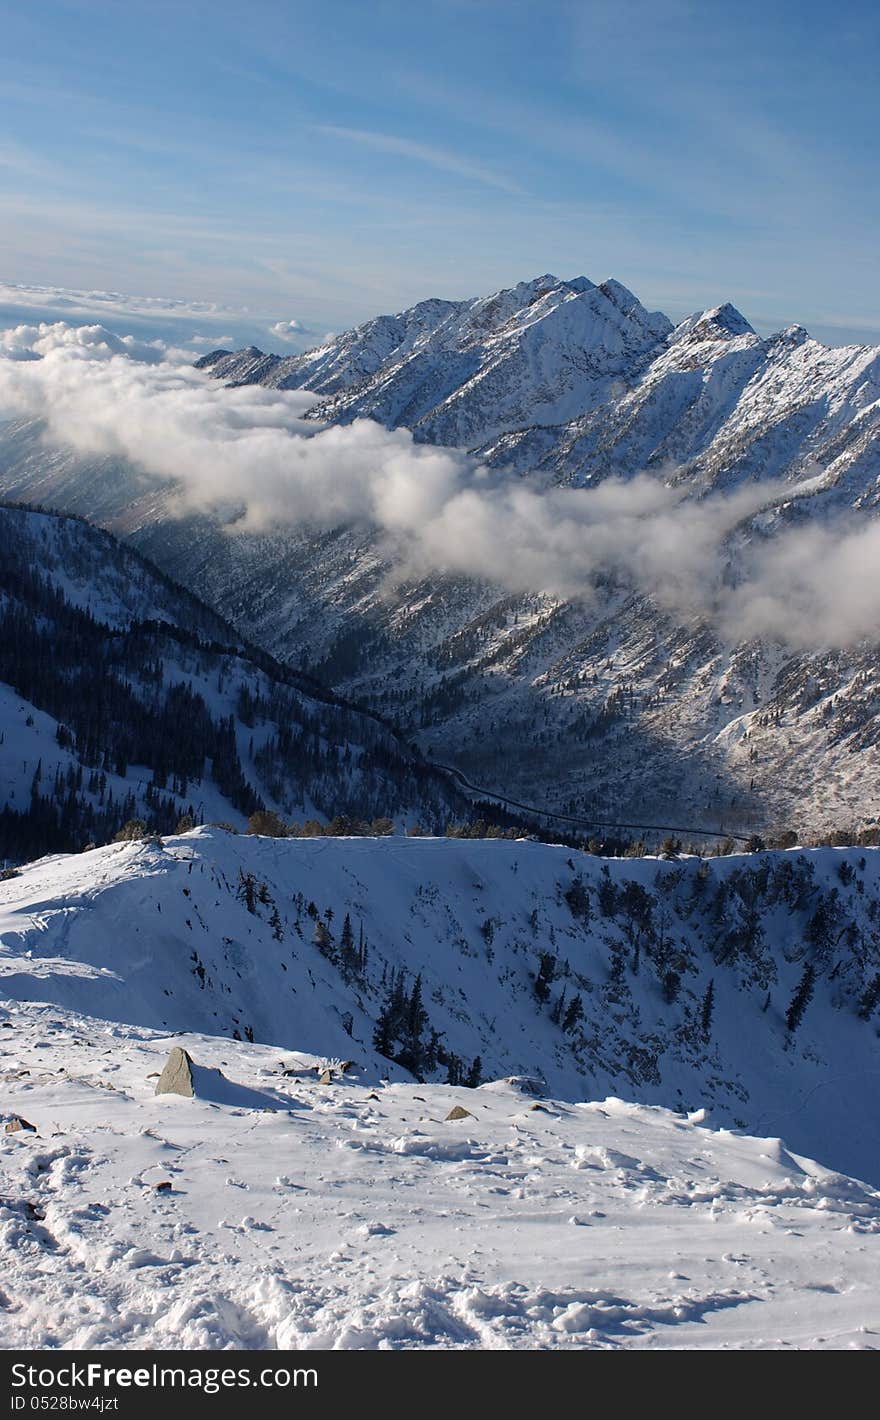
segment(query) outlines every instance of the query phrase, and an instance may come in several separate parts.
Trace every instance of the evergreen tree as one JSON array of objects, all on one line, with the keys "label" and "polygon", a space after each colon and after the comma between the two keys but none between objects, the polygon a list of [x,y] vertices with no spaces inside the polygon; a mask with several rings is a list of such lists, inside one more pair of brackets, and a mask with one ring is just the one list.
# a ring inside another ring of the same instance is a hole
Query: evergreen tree
[{"label": "evergreen tree", "polygon": [[353,930],[349,914],[346,912],[340,936],[338,955],[340,969],[346,981],[350,981],[358,975],[360,970],[360,950],[355,946]]},{"label": "evergreen tree", "polygon": [[422,1040],[422,1033],[428,1024],[428,1015],[423,1006],[422,991],[422,979],[420,973],[416,978],[405,1008],[402,1048],[397,1056],[397,1061],[414,1075],[420,1077],[423,1067],[424,1046]]},{"label": "evergreen tree", "polygon": [[434,1073],[439,1063],[441,1044],[440,1036],[436,1030],[432,1028],[423,1053],[423,1070],[426,1076]]},{"label": "evergreen tree", "polygon": [[478,1088],[482,1081],[482,1064],[481,1057],[477,1055],[469,1068],[464,1081],[465,1086],[472,1089]]},{"label": "evergreen tree", "polygon": [[394,1029],[393,1014],[389,995],[379,1012],[373,1033],[373,1046],[378,1053],[386,1058],[392,1058],[394,1035]]},{"label": "evergreen tree", "polygon": [[710,979],[702,1000],[701,1011],[701,1029],[704,1042],[708,1043],[710,1039],[713,1019],[715,995],[714,979]]},{"label": "evergreen tree", "polygon": [[[408,1005],[405,989],[405,973],[392,971],[387,981],[385,1000],[379,1012],[373,1036],[374,1048],[388,1059],[395,1059],[394,1044],[399,1039],[403,1024],[404,1014]],[[386,973],[383,969],[383,981]]]},{"label": "evergreen tree", "polygon": [[576,993],[569,1003],[562,1021],[562,1029],[567,1033],[572,1033],[584,1016],[582,999],[579,993]]},{"label": "evergreen tree", "polygon": [[238,895],[245,905],[249,913],[256,916],[257,891],[256,880],[253,873],[239,869],[239,881]]},{"label": "evergreen tree", "polygon": [[423,1040],[423,1033],[429,1025],[429,1018],[423,1004],[422,982],[421,975],[417,976],[409,993],[406,987],[406,972],[393,973],[387,987],[385,1001],[379,1013],[373,1035],[373,1043],[378,1052],[395,1061],[419,1078],[425,1070],[435,1068],[440,1054],[439,1037],[432,1031],[427,1047]]},{"label": "evergreen tree", "polygon": [[803,933],[808,943],[813,949],[816,958],[822,960],[828,957],[833,946],[834,932],[839,920],[838,892],[836,888],[821,897]]},{"label": "evergreen tree", "polygon": [[786,1012],[786,1024],[789,1032],[794,1033],[798,1028],[813,994],[816,976],[815,968],[812,963],[808,962],[805,967],[799,983]]},{"label": "evergreen tree", "polygon": [[335,963],[337,959],[336,950],[330,931],[324,922],[318,919],[315,925],[313,940],[315,944],[324,956]]},{"label": "evergreen tree", "polygon": [[368,957],[368,949],[364,934],[362,921],[359,925],[358,964],[359,974],[365,977]]},{"label": "evergreen tree", "polygon": [[610,874],[606,864],[602,867],[598,890],[598,900],[600,911],[605,918],[615,916],[617,905],[617,890],[610,878]]},{"label": "evergreen tree", "polygon": [[589,893],[580,874],[577,874],[564,894],[566,902],[573,916],[586,923],[589,919],[590,907]]},{"label": "evergreen tree", "polygon": [[540,957],[539,969],[535,979],[533,988],[535,996],[541,1004],[545,1004],[550,996],[550,988],[556,974],[556,963],[555,958],[550,952],[541,952]]}]

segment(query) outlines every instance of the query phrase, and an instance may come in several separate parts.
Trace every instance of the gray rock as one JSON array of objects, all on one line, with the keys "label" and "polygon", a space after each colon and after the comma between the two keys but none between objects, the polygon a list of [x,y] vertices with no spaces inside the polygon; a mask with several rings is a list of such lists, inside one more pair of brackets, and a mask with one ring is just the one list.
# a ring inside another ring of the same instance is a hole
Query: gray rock
[{"label": "gray rock", "polygon": [[320,1075],[318,1083],[322,1085],[328,1085],[333,1083],[333,1072],[329,1069],[325,1069],[321,1075]]},{"label": "gray rock", "polygon": [[467,1118],[476,1118],[473,1114],[459,1105],[455,1105],[450,1111],[445,1118],[452,1121]]},{"label": "gray rock", "polygon": [[5,1124],[5,1133],[9,1134],[13,1133],[26,1131],[31,1132],[37,1132],[35,1126],[20,1116],[14,1116]]},{"label": "gray rock", "polygon": [[155,1094],[172,1093],[187,1097],[193,1097],[195,1093],[192,1069],[192,1061],[187,1051],[179,1047],[172,1047],[165,1066],[156,1084]]}]

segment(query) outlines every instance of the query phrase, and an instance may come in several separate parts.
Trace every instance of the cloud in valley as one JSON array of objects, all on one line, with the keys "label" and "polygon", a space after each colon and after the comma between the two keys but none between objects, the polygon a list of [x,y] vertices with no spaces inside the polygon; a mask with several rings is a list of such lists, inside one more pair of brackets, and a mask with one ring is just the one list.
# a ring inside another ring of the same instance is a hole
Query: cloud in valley
[{"label": "cloud in valley", "polygon": [[792,486],[750,485],[731,494],[696,497],[647,475],[608,480],[591,489],[540,488],[486,469],[460,451],[415,443],[407,430],[389,431],[369,420],[324,428],[304,419],[314,396],[253,386],[227,388],[190,366],[187,355],[94,326],[76,327],[59,322],[13,328],[0,334],[0,414],[44,419],[47,439],[85,454],[119,456],[157,480],[174,481],[173,509],[214,513],[238,531],[360,523],[380,530],[397,578],[440,571],[487,578],[513,591],[544,590],[561,596],[594,597],[596,576],[609,576],[635,586],[677,615],[709,617],[731,638],[768,634],[802,647],[841,644],[876,633],[880,609],[880,523],[835,530],[813,526],[753,538],[738,557],[736,586],[725,575],[725,540],[756,513],[798,492]]}]

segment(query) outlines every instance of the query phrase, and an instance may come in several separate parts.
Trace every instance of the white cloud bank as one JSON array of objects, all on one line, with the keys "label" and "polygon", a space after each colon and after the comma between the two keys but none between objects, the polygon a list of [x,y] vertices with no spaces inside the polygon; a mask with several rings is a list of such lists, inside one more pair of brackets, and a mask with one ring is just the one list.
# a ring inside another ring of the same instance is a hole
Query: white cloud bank
[{"label": "white cloud bank", "polygon": [[607,481],[592,489],[539,489],[487,470],[459,451],[414,443],[407,430],[388,431],[372,421],[322,428],[303,420],[311,395],[252,386],[229,389],[184,363],[184,356],[91,326],[76,328],[61,322],[11,329],[0,334],[0,412],[45,419],[48,439],[86,454],[119,455],[159,479],[175,481],[174,509],[213,512],[241,531],[307,525],[325,529],[351,522],[379,528],[401,577],[440,571],[487,578],[515,591],[542,589],[564,596],[589,597],[599,573],[624,578],[674,613],[707,615],[731,638],[767,634],[804,648],[846,643],[877,634],[880,618],[880,522],[837,530],[812,526],[755,539],[739,554],[737,586],[725,582],[725,539],[755,513],[795,494],[793,487],[751,486],[732,494],[693,498],[651,476]]},{"label": "white cloud bank", "polygon": [[294,319],[280,320],[272,324],[269,329],[272,334],[286,341],[299,340],[303,333],[303,328],[300,322]]}]

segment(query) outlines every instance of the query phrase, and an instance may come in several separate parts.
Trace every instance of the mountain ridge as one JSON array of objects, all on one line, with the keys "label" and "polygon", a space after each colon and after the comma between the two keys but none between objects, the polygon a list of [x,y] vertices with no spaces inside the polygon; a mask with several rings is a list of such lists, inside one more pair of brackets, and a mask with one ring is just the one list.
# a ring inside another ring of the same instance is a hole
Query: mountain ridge
[{"label": "mountain ridge", "polygon": [[[787,644],[768,634],[727,634],[699,614],[673,614],[617,576],[599,577],[589,604],[540,589],[515,595],[485,579],[433,574],[394,580],[382,537],[358,526],[318,532],[304,525],[230,537],[210,516],[179,517],[171,485],[149,489],[119,460],[47,448],[38,421],[7,423],[0,446],[0,487],[9,494],[78,511],[123,535],[272,654],[391,718],[424,752],[500,794],[601,821],[689,822],[740,833],[868,827],[880,816],[874,785],[880,772],[880,661],[872,639],[841,646]],[[601,350],[598,385],[567,325],[571,309],[582,319],[592,300],[616,330],[631,294],[617,283],[561,282],[549,276],[464,304],[426,301],[397,316],[379,318],[311,352],[337,393],[318,394],[311,416],[384,419],[392,427],[411,409],[418,439],[464,441],[504,486],[572,490],[645,473],[693,502],[767,483],[768,507],[735,529],[718,572],[720,599],[739,582],[739,558],[791,531],[868,526],[877,513],[880,472],[880,349],[868,346],[826,348],[797,327],[763,338],[731,306],[714,306],[665,333],[640,306],[635,318],[647,349],[634,353],[630,378],[619,377],[621,347]],[[552,335],[548,370],[579,378],[588,411],[560,425],[535,422],[542,390],[526,362],[537,333]],[[495,381],[505,384],[505,407],[491,393]],[[308,357],[291,357],[301,382]],[[263,379],[251,351],[248,379]],[[471,369],[477,348],[486,356],[476,376]],[[609,397],[590,404],[600,385]]]},{"label": "mountain ridge", "polygon": [[526,405],[505,398],[522,381],[532,384],[527,407],[549,424],[585,411],[606,396],[612,382],[638,369],[648,351],[673,328],[664,316],[648,313],[629,290],[615,280],[595,285],[582,276],[566,282],[548,274],[485,297],[456,302],[428,301],[391,317],[379,317],[301,356],[265,356],[263,352],[209,353],[195,364],[232,384],[259,382],[280,389],[304,388],[324,397],[310,417],[343,422],[366,415],[394,427],[403,424],[427,442],[472,443],[503,431],[525,413]]}]

